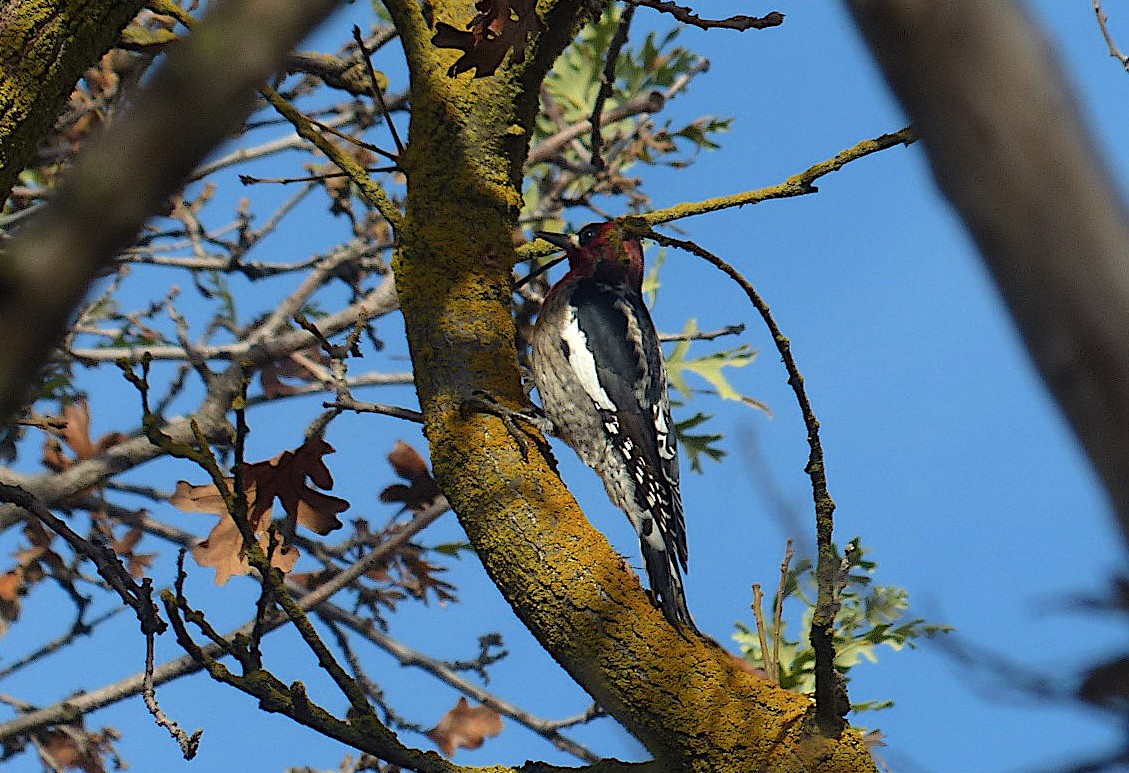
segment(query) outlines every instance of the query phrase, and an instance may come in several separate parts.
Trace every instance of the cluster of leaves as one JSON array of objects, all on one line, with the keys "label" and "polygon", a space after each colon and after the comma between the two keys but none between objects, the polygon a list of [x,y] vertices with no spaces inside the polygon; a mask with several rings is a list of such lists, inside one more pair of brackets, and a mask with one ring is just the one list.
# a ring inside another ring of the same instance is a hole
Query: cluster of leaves
[{"label": "cluster of leaves", "polygon": [[[686,166],[695,151],[718,148],[714,135],[729,128],[729,120],[705,116],[675,128],[670,121],[657,128],[650,118],[639,119],[638,113],[654,112],[641,106],[630,114],[611,119],[619,108],[651,98],[659,109],[668,90],[675,93],[706,67],[706,61],[686,49],[673,45],[680,31],[676,28],[663,35],[650,33],[640,47],[625,46],[615,66],[615,78],[601,117],[603,150],[600,154],[606,164],[594,167],[590,132],[585,132],[563,145],[550,161],[534,164],[527,172],[523,219],[541,221],[547,228],[558,229],[563,226],[557,204],[589,206],[593,195],[626,196],[631,211],[640,211],[650,203],[642,188],[642,181],[626,174],[637,163]],[[607,53],[622,17],[622,7],[612,3],[599,18],[586,26],[554,65],[542,89],[542,105],[533,136],[534,145],[589,120],[601,86]]]},{"label": "cluster of leaves", "polygon": [[[919,640],[953,630],[950,626],[927,623],[923,618],[907,618],[908,592],[903,588],[873,584],[877,564],[866,557],[867,552],[855,537],[844,552],[842,568],[845,583],[840,597],[841,609],[837,617],[834,638],[837,670],[845,676],[863,660],[877,663],[879,647],[884,645],[896,651],[906,646],[913,648]],[[782,619],[774,619],[767,623],[764,630],[752,629],[740,622],[733,637],[749,665],[768,677],[774,676],[782,687],[800,693],[814,692],[814,654],[806,634],[810,629],[816,591],[813,562],[806,558],[798,561],[784,573],[777,597],[776,608],[781,608],[790,598],[800,602],[804,610],[799,628],[804,634],[794,640],[785,635],[786,622]],[[851,705],[855,711],[882,709],[893,705],[892,700],[862,702]],[[761,634],[767,643],[768,653],[762,649]]]},{"label": "cluster of leaves", "polygon": [[275,567],[288,571],[294,567],[300,555],[297,547],[284,541],[277,545],[269,529],[272,524],[272,504],[276,498],[282,504],[288,519],[280,531],[292,535],[294,524],[300,524],[323,536],[341,527],[337,515],[349,508],[349,502],[313,488],[306,482],[307,478],[320,489],[332,489],[332,477],[322,458],[334,449],[322,439],[314,437],[294,451],[285,451],[270,460],[244,465],[242,491],[234,492],[235,478],[226,478],[227,492],[221,491],[216,484],[193,485],[183,480],[178,482],[170,502],[185,512],[202,512],[220,515],[220,519],[207,538],[193,548],[193,556],[201,566],[215,567],[217,584],[224,585],[233,575],[244,575],[250,571],[243,536],[231,512],[228,499],[233,493],[246,499],[245,511],[248,524],[264,550],[270,553]]}]

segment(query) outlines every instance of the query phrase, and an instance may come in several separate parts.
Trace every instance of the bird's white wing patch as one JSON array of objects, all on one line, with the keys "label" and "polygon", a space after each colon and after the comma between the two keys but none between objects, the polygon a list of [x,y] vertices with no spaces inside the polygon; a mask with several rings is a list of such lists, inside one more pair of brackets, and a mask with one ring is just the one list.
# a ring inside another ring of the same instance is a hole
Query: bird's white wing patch
[{"label": "bird's white wing patch", "polygon": [[585,333],[579,326],[575,309],[571,307],[568,319],[561,331],[561,337],[568,347],[568,360],[572,371],[585,392],[599,409],[614,412],[616,407],[601,385],[598,376],[596,365]]}]

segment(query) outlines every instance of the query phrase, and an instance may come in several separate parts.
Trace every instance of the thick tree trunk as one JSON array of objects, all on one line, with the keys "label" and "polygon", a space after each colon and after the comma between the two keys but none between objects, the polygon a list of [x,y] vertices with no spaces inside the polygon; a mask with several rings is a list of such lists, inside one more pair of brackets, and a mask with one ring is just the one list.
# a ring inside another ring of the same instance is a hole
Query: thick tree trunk
[{"label": "thick tree trunk", "polygon": [[142,0],[6,0],[0,6],[0,201],[7,198],[21,171],[32,162],[38,142],[49,132],[67,99],[84,72],[96,63],[119,39],[121,31],[142,9]]},{"label": "thick tree trunk", "polygon": [[[431,33],[414,0],[388,2],[407,52],[412,74],[410,145],[401,161],[408,178],[408,205],[394,268],[435,472],[491,577],[538,640],[591,695],[649,748],[659,769],[685,771],[870,771],[875,768],[856,731],[831,740],[817,736],[810,699],[783,690],[744,671],[739,661],[707,638],[680,636],[646,597],[635,574],[589,524],[532,437],[527,461],[499,419],[481,414],[465,418],[459,408],[477,387],[518,408],[522,397],[514,343],[510,273],[516,258],[510,237],[521,204],[520,171],[534,116],[538,86],[549,63],[573,36],[578,2],[540,5],[548,27],[523,66],[478,79],[445,75],[456,54],[430,45]],[[434,18],[459,26],[466,23],[466,3],[435,2]]]}]

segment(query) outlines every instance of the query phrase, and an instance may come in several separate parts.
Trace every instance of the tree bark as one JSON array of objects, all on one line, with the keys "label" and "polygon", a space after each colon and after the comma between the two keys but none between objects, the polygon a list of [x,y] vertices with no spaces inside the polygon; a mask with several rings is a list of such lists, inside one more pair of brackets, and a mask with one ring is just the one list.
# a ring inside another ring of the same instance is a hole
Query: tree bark
[{"label": "tree bark", "polygon": [[0,201],[6,199],[22,170],[32,162],[38,142],[48,133],[80,77],[116,44],[122,30],[142,9],[143,0],[8,0],[0,6],[0,168]]},{"label": "tree bark", "polygon": [[[872,771],[875,767],[856,730],[822,739],[815,727],[812,701],[749,674],[737,659],[703,636],[681,636],[649,601],[634,573],[583,516],[534,436],[530,436],[528,460],[498,418],[481,414],[465,416],[461,408],[474,389],[483,389],[515,409],[522,404],[512,310],[511,271],[516,259],[510,236],[521,205],[521,169],[533,124],[540,81],[551,62],[573,36],[580,3],[561,1],[539,6],[548,29],[532,46],[525,65],[505,67],[489,78],[447,77],[446,73],[457,53],[434,48],[430,30],[414,0],[389,0],[387,5],[400,32],[411,72],[411,143],[400,160],[408,180],[407,209],[393,266],[435,473],[492,579],[539,642],[593,697],[651,751],[659,769],[685,771]],[[462,28],[468,19],[464,2],[433,2],[434,18]]]}]

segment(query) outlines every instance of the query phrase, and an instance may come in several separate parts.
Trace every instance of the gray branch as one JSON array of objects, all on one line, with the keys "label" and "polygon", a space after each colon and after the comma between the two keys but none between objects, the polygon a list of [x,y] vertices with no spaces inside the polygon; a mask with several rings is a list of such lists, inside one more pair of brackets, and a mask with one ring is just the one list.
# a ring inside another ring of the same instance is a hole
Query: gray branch
[{"label": "gray branch", "polygon": [[217,145],[237,130],[254,105],[255,89],[279,68],[292,47],[336,6],[331,0],[228,0],[216,4],[183,44],[170,50],[167,60],[126,117],[110,127],[100,141],[92,145],[66,176],[62,186],[22,234],[7,245],[0,285],[0,335],[5,343],[0,352],[0,421],[7,420],[23,405],[43,363],[60,340],[69,316],[92,282],[136,236],[142,226],[188,178],[192,172]]},{"label": "gray branch", "polygon": [[1120,193],[1115,188],[1079,114],[1073,94],[1043,34],[1015,0],[952,0],[943,3],[912,0],[847,0],[855,20],[919,134],[940,188],[956,209],[978,245],[1035,362],[1103,480],[1129,543],[1129,271],[1129,223]]}]

